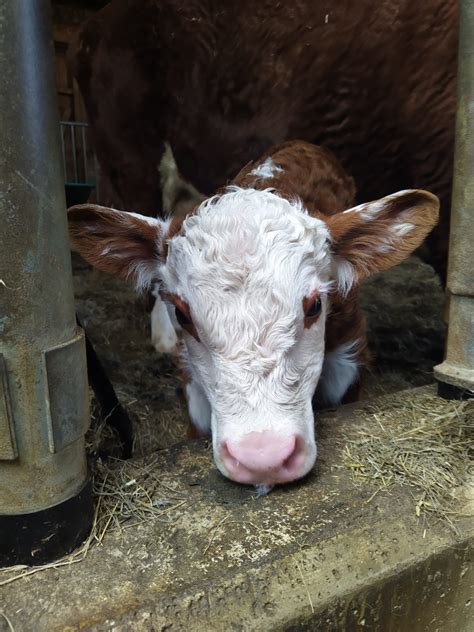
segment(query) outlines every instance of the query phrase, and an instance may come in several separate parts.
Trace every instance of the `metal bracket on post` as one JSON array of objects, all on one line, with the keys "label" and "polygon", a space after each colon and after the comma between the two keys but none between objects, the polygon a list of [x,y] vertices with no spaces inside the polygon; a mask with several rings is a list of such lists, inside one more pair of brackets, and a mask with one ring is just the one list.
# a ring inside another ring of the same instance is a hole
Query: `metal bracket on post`
[{"label": "metal bracket on post", "polygon": [[85,338],[82,330],[78,330],[76,337],[68,342],[46,350],[43,355],[46,379],[46,391],[45,396],[48,412],[48,436],[49,448],[52,453],[59,452],[72,443],[84,436],[88,428],[88,412],[89,408],[88,385],[86,366]]},{"label": "metal bracket on post", "polygon": [[18,455],[13,427],[13,422],[11,410],[11,406],[5,362],[2,354],[0,354],[0,460],[12,460],[16,459]]}]

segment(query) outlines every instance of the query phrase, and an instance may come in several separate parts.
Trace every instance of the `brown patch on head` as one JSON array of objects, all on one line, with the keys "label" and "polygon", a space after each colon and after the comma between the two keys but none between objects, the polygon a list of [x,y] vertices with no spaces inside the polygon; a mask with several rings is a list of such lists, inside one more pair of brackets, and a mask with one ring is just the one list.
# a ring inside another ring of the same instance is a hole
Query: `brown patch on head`
[{"label": "brown patch on head", "polygon": [[182,298],[174,294],[168,294],[167,299],[174,304],[176,318],[181,328],[195,338],[199,343],[200,339],[198,333],[194,324],[189,306]]},{"label": "brown patch on head", "polygon": [[359,365],[365,365],[369,363],[370,357],[367,346],[366,331],[366,319],[359,305],[358,297],[359,293],[359,288],[355,287],[345,297],[336,291],[330,293],[329,297],[330,303],[329,313],[326,322],[325,345],[326,352],[333,351],[342,344],[349,342],[354,344],[353,351],[357,355]]},{"label": "brown patch on head", "polygon": [[[300,198],[311,216],[332,215],[342,211],[354,204],[355,192],[355,185],[353,180],[344,170],[335,157],[328,149],[302,141],[298,140],[286,142],[270,150],[257,161],[249,163],[239,172],[232,184],[246,188],[254,188],[259,189],[274,188],[277,194],[288,199]],[[280,170],[269,177],[264,177],[252,174],[253,170],[264,163],[269,157]]]},{"label": "brown patch on head", "polygon": [[189,404],[186,386],[192,382],[192,379],[186,366],[183,362],[181,357],[177,356],[176,360],[181,372],[181,380],[183,388],[178,389],[177,394],[183,405],[182,408],[188,422],[186,435],[189,440],[198,439],[208,437],[210,436],[210,431],[204,432],[197,427],[192,420],[189,413]]}]

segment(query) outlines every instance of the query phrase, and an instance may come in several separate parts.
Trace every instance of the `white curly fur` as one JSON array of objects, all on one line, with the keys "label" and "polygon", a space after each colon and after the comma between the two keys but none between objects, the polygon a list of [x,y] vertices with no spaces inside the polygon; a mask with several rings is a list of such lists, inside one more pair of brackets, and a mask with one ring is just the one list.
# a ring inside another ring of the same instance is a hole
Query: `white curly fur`
[{"label": "white curly fur", "polygon": [[[270,429],[283,435],[300,434],[307,447],[307,470],[312,467],[316,455],[311,401],[323,364],[325,319],[331,267],[328,230],[324,222],[309,216],[299,200],[287,201],[270,190],[262,191],[230,187],[224,195],[206,200],[194,215],[184,221],[181,234],[170,240],[168,258],[159,273],[166,290],[179,296],[189,304],[200,342],[189,335],[185,337],[185,360],[195,382],[199,384],[209,401],[216,463],[226,473],[219,457],[219,446],[230,437],[235,439],[249,432]],[[322,313],[318,321],[308,330],[303,327],[303,298],[317,290],[322,296]]]}]

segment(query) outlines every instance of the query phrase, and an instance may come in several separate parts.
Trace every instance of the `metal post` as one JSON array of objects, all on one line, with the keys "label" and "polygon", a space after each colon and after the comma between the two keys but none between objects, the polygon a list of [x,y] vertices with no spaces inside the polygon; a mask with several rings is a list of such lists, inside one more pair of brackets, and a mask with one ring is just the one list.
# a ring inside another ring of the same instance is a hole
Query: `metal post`
[{"label": "metal post", "polygon": [[87,535],[92,519],[91,489],[87,473],[84,438],[89,422],[87,377],[83,333],[76,328],[61,159],[58,115],[54,79],[54,67],[49,0],[8,0],[0,3],[0,421],[0,565],[43,562],[71,550]]},{"label": "metal post", "polygon": [[455,154],[448,269],[449,315],[448,335],[444,362],[433,370],[439,385],[439,395],[450,398],[460,398],[474,395],[474,0],[460,0],[460,30],[458,68],[458,92],[456,130],[456,147]]}]

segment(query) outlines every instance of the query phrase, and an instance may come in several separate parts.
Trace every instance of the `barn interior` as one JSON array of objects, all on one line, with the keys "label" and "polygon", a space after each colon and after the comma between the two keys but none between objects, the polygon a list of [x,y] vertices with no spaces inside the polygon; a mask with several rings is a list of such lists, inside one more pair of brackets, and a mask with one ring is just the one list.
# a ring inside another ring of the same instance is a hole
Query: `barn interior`
[{"label": "barn interior", "polygon": [[[73,254],[73,278],[77,313],[135,427],[133,458],[122,461],[119,436],[107,423],[91,391],[91,427],[86,438],[89,466],[94,479],[95,507],[92,535],[71,555],[39,567],[19,565],[0,570],[0,631],[7,630],[381,630],[472,629],[474,494],[469,460],[474,444],[474,410],[472,402],[446,401],[437,396],[433,367],[443,361],[446,329],[445,292],[436,272],[416,254],[403,263],[363,283],[362,304],[367,319],[373,363],[364,378],[360,402],[317,414],[319,456],[316,469],[303,481],[280,488],[259,499],[254,490],[225,480],[215,469],[208,440],[187,441],[185,404],[179,394],[180,370],[171,356],[158,354],[151,344],[149,315],[143,297],[138,297],[131,286],[97,271]],[[80,92],[66,60],[77,26],[107,3],[93,0],[52,1],[57,90],[66,188],[74,203],[84,195],[101,202],[101,177]]]},{"label": "barn interior", "polygon": [[[157,354],[151,344],[149,315],[144,300],[137,297],[132,287],[95,270],[74,255],[74,285],[79,316],[135,423],[145,425],[137,434],[137,441],[141,444],[145,436],[148,447],[139,447],[139,452],[164,448],[185,439],[187,423],[180,400],[176,396],[176,389],[179,385],[179,371],[169,357]],[[442,361],[446,326],[443,319],[444,294],[439,277],[419,256],[412,256],[410,260],[365,282],[362,300],[369,327],[369,339],[373,360],[368,379],[364,379],[362,397],[365,401],[376,396],[434,383],[433,367]],[[56,59],[56,79],[60,116],[62,123],[87,124],[87,115],[79,89],[67,61],[68,51],[78,25],[107,3],[93,2],[53,2],[53,23]],[[93,168],[92,141],[87,130],[84,148],[81,130],[63,127],[64,164],[70,196],[81,195],[80,189],[88,184],[94,186],[90,191],[90,199],[102,202],[100,166]],[[79,188],[79,192],[72,191],[73,186]],[[71,137],[75,138],[74,151]]]}]

